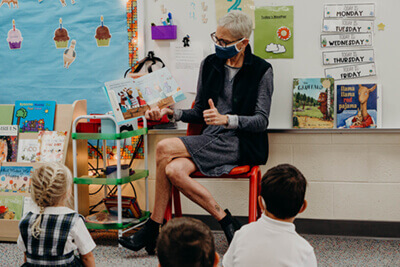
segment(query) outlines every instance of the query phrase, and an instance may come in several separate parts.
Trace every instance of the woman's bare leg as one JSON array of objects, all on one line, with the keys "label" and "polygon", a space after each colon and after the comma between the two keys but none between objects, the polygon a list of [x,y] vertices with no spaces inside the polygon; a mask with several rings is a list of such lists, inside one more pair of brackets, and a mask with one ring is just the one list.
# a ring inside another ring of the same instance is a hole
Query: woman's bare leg
[{"label": "woman's bare leg", "polygon": [[166,165],[166,175],[170,182],[181,192],[187,197],[194,202],[200,206],[212,215],[215,219],[220,220],[227,214],[221,208],[207,189],[195,180],[188,175],[194,172],[197,168],[193,161],[189,158],[176,158]]}]

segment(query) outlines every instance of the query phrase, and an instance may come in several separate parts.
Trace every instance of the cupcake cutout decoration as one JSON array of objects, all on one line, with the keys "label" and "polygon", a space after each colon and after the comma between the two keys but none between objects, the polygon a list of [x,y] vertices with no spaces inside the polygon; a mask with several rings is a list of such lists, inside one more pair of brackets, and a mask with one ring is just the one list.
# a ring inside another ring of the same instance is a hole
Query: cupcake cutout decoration
[{"label": "cupcake cutout decoration", "polygon": [[97,27],[96,32],[95,38],[97,42],[97,46],[100,47],[108,47],[110,42],[111,36],[110,32],[107,26],[104,26],[103,18],[103,14],[101,17],[101,26]]},{"label": "cupcake cutout decoration", "polygon": [[53,39],[55,41],[55,45],[57,49],[66,48],[68,47],[68,43],[69,39],[68,32],[62,25],[62,18],[59,19],[60,27],[55,30],[54,35],[55,35]]},{"label": "cupcake cutout decoration", "polygon": [[23,38],[21,33],[15,26],[15,21],[14,19],[12,20],[13,28],[8,32],[8,36],[7,41],[11,50],[18,49],[22,48],[21,47]]}]

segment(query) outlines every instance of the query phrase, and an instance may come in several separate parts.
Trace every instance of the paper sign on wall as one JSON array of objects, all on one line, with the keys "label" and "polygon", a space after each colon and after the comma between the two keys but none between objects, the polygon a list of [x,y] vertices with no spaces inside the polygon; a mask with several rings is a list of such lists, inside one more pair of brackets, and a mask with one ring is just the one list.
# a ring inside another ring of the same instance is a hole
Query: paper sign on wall
[{"label": "paper sign on wall", "polygon": [[334,5],[325,5],[324,12],[324,17],[329,18],[342,18],[347,17],[345,18],[371,17],[375,17],[375,4],[352,4],[342,5],[336,4]]},{"label": "paper sign on wall", "polygon": [[327,52],[323,52],[323,65],[330,65],[358,63],[373,63],[375,59],[374,55],[374,51],[373,49],[369,49],[367,50],[355,50],[343,51]]},{"label": "paper sign on wall", "polygon": [[366,34],[341,34],[327,35],[322,34],[321,37],[321,46],[322,48],[329,47],[339,47],[360,46],[372,46],[372,34],[368,33],[364,33]]},{"label": "paper sign on wall", "polygon": [[328,19],[330,20],[324,20],[323,23],[322,31],[325,32],[331,32],[352,33],[368,33],[373,32],[373,21],[371,20],[332,20]]},{"label": "paper sign on wall", "polygon": [[293,51],[294,45],[293,40],[294,36],[293,29],[294,24],[293,17],[293,6],[266,6],[262,7],[256,8],[255,12],[256,26],[254,32],[254,54],[264,59],[281,58],[293,58]]},{"label": "paper sign on wall", "polygon": [[376,70],[375,65],[374,63],[370,63],[368,64],[352,65],[343,67],[329,68],[325,69],[325,76],[328,78],[333,78],[336,80],[353,79],[362,77],[375,76],[376,74]]}]

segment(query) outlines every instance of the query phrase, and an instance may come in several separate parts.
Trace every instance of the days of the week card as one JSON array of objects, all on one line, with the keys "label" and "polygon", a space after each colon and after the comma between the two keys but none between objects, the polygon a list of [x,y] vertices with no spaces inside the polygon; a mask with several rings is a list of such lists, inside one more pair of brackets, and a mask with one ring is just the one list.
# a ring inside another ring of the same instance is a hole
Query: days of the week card
[{"label": "days of the week card", "polygon": [[323,22],[322,31],[325,32],[349,33],[369,33],[373,32],[373,20],[350,20],[348,19],[338,20],[325,19]]},{"label": "days of the week card", "polygon": [[324,17],[327,18],[362,18],[375,17],[375,4],[334,4],[330,5],[325,5],[324,10]]},{"label": "days of the week card", "polygon": [[370,33],[364,33],[362,34],[332,34],[334,35],[321,34],[321,47],[323,48],[338,47],[368,47],[372,46],[372,34]]},{"label": "days of the week card", "polygon": [[325,69],[325,76],[328,78],[332,78],[336,80],[353,79],[363,77],[371,76],[375,76],[376,74],[376,68],[374,63],[368,63],[370,64],[351,65],[343,67],[341,67],[329,68]]},{"label": "days of the week card", "polygon": [[323,65],[332,65],[344,64],[367,63],[371,63],[375,62],[374,50],[372,49],[368,49],[364,50],[355,50],[341,51],[323,52]]}]

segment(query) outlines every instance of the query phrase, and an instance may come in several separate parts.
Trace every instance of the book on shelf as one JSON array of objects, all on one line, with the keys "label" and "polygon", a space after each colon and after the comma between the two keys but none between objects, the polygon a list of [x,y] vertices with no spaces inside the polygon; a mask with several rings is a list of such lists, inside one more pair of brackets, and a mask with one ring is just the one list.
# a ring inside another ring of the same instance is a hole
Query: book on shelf
[{"label": "book on shelf", "polygon": [[36,162],[62,162],[64,153],[64,147],[67,135],[67,131],[40,131],[38,135],[39,151],[37,154]]},{"label": "book on shelf", "polygon": [[22,216],[24,201],[24,196],[18,195],[13,196],[7,195],[0,195],[0,219],[11,220],[20,220]]},{"label": "book on shelf", "polygon": [[[121,200],[122,210],[122,216],[126,218],[140,218],[142,215],[142,213],[139,206],[137,201],[134,197],[122,196],[122,202]],[[116,194],[111,196],[107,197],[103,200],[106,207],[109,213],[113,215],[117,215],[118,213],[117,208],[118,202]]]},{"label": "book on shelf", "polygon": [[136,117],[143,116],[148,109],[158,106],[161,109],[183,100],[187,98],[186,97],[168,69],[165,67],[136,79],[128,78],[107,82],[106,81],[104,89],[115,117],[118,122],[122,122]]},{"label": "book on shelf", "polygon": [[1,113],[0,120],[0,125],[10,125],[12,124],[14,108],[14,105],[8,104],[1,104],[0,107],[0,115]]},{"label": "book on shelf", "polygon": [[19,139],[18,148],[18,153],[17,162],[36,162],[37,155],[39,152],[39,143],[38,139]]},{"label": "book on shelf", "polygon": [[330,78],[313,78],[297,79],[297,78],[293,80],[293,106],[292,110],[293,124],[293,128],[312,128],[316,129],[321,128],[334,128],[334,79]]},{"label": "book on shelf", "polygon": [[16,125],[0,125],[0,163],[3,162],[16,162],[17,160],[18,144],[18,126]]},{"label": "book on shelf", "polygon": [[56,106],[56,101],[16,101],[15,104],[13,120],[13,124],[19,126],[20,132],[37,132],[45,130],[52,131],[54,130],[54,122]]},{"label": "book on shelf", "polygon": [[382,116],[381,107],[380,86],[377,84],[345,84],[341,85],[337,85],[337,116],[336,118],[337,128],[380,128],[382,123],[381,116]]},{"label": "book on shelf", "polygon": [[30,166],[0,166],[0,192],[13,193],[30,193],[30,180],[31,174],[34,168]]}]

